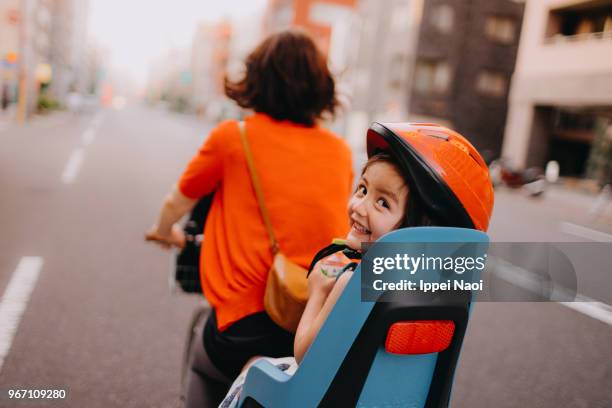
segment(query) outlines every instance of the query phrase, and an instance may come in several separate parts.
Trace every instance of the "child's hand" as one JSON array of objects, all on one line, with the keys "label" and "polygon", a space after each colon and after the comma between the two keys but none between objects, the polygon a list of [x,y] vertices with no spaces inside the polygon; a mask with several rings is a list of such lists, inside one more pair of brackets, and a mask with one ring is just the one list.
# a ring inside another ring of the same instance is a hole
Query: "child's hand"
[{"label": "child's hand", "polygon": [[332,289],[336,281],[335,277],[331,277],[327,276],[322,272],[321,267],[321,262],[318,262],[315,266],[308,279],[309,295],[316,292],[321,293],[327,296]]}]

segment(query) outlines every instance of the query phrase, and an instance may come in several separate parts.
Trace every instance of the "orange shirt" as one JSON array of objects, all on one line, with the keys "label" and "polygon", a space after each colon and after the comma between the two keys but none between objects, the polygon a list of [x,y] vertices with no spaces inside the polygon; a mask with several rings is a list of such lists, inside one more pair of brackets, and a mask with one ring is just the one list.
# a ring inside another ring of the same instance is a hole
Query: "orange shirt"
[{"label": "orange shirt", "polygon": [[[216,191],[206,223],[201,261],[201,278],[204,294],[216,312],[219,329],[223,330],[245,316],[264,310],[263,298],[267,274],[272,262],[272,255],[269,241],[254,192],[236,121],[225,121],[215,128],[185,170],[179,181],[179,189],[186,196],[195,199]],[[346,209],[352,186],[351,152],[344,141],[329,131],[317,126],[309,128],[286,121],[276,121],[264,114],[258,113],[245,119],[247,135],[276,238],[283,253],[296,263],[307,267],[317,251],[328,244],[333,237],[345,236],[348,230],[348,219]]]}]

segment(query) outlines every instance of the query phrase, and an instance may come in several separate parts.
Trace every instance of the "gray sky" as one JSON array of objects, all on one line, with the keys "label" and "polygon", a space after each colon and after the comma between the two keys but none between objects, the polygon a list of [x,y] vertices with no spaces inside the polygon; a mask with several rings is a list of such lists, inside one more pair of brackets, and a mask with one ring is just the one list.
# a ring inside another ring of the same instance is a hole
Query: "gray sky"
[{"label": "gray sky", "polygon": [[149,61],[171,47],[189,47],[198,22],[219,20],[226,16],[232,18],[244,18],[264,11],[267,0],[154,0],[90,0],[90,10],[89,29],[91,37],[94,41],[109,50],[113,67],[123,72],[129,72],[140,84],[145,81]]}]

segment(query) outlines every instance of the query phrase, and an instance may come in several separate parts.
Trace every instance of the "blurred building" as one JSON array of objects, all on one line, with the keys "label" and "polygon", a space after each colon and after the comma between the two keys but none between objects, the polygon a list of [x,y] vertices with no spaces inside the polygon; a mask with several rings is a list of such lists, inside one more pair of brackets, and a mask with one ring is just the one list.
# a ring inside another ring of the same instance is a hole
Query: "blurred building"
[{"label": "blurred building", "polygon": [[466,136],[484,155],[499,156],[501,149],[507,112],[507,100],[511,76],[514,69],[522,20],[524,5],[512,0],[437,0],[424,2],[423,15],[418,36],[415,63],[411,68],[411,87],[408,99],[408,109],[412,119],[442,121]]},{"label": "blurred building", "polygon": [[18,89],[18,56],[20,52],[19,35],[19,22],[21,17],[20,0],[0,0],[0,111],[7,109],[16,102]]},{"label": "blurred building", "polygon": [[549,160],[557,160],[560,164],[561,175],[569,176],[585,176],[589,163],[594,176],[602,172],[602,167],[610,167],[612,148],[612,60],[612,1],[596,0],[581,1],[555,0],[527,0],[516,70],[513,78],[510,99],[510,108],[502,154],[519,166],[542,166]]},{"label": "blurred building", "polygon": [[231,32],[227,46],[228,50],[228,56],[226,63],[227,74],[232,78],[240,77],[244,71],[244,63],[246,58],[255,48],[259,44],[263,37],[262,15],[252,15],[247,18],[239,18],[230,20],[231,28]]},{"label": "blurred building", "polygon": [[19,100],[18,118],[23,119],[36,110],[40,95],[44,93],[61,103],[65,104],[69,90],[83,92],[89,87],[85,80],[88,67],[87,40],[87,0],[0,0],[0,94],[4,103],[16,104]]},{"label": "blurred building", "polygon": [[523,8],[522,4],[509,0],[394,0],[382,2],[374,0],[361,0],[359,4],[361,23],[359,46],[355,59],[353,116],[361,123],[376,120],[398,121],[403,120],[434,122],[452,127],[470,139],[481,152],[496,155],[500,153],[505,123],[509,85],[517,51]]},{"label": "blurred building", "polygon": [[[351,82],[351,67],[358,43],[356,33],[359,28],[359,17],[357,12],[358,0],[270,0],[263,20],[264,34],[269,34],[276,31],[290,27],[300,27],[306,30],[313,38],[323,53],[327,55],[329,67],[335,76],[337,91],[342,108],[339,113],[344,113],[349,110],[352,91]],[[338,115],[335,121],[327,123],[333,130],[350,138],[351,133],[356,133],[356,126],[354,132],[346,128],[350,125],[346,116]]]},{"label": "blurred building", "polygon": [[215,35],[213,41],[213,79],[218,89],[222,90],[229,59],[230,55],[230,48],[233,32],[231,23],[228,21],[222,21],[215,26]]},{"label": "blurred building", "polygon": [[358,28],[357,4],[359,0],[270,0],[263,19],[264,31],[265,35],[290,27],[300,27],[306,30],[313,38],[323,53],[327,56],[330,67],[336,76],[341,88],[346,85],[347,78],[345,74],[357,44],[354,34]]},{"label": "blurred building", "polygon": [[199,116],[204,114],[214,95],[219,92],[218,87],[214,78],[216,78],[213,55],[214,53],[215,28],[213,24],[204,23],[198,25],[193,39],[191,61],[191,68],[193,75],[193,103],[195,111]]},{"label": "blurred building", "polygon": [[173,49],[152,61],[149,68],[147,83],[147,99],[150,103],[165,102],[171,110],[183,112],[194,112],[199,115],[208,115],[210,110],[221,109],[217,106],[223,98],[223,83],[230,55],[230,43],[232,39],[232,27],[229,21],[223,21],[216,23],[205,23],[199,24],[194,35],[190,49]]},{"label": "blurred building", "polygon": [[190,50],[186,49],[175,48],[168,51],[151,62],[148,74],[147,91],[147,98],[150,103],[165,102],[171,110],[183,112],[192,110],[191,101],[193,90],[193,77],[191,69],[192,54]]},{"label": "blurred building", "polygon": [[222,21],[218,23],[204,23],[199,25],[194,36],[192,43],[190,68],[193,76],[192,99],[193,108],[198,115],[209,115],[213,111],[221,109],[219,105],[222,104],[224,79],[231,55],[231,44],[233,40],[233,33],[232,24],[228,21]]},{"label": "blurred building", "polygon": [[19,45],[18,62],[19,80],[23,81],[18,93],[19,102],[18,113],[20,120],[35,111],[41,89],[52,80],[51,53],[52,17],[53,4],[51,0],[20,0],[19,32]]},{"label": "blurred building", "polygon": [[51,0],[52,5],[51,34],[51,47],[50,54],[53,71],[53,78],[50,84],[50,93],[58,100],[65,104],[69,93],[74,92],[82,94],[87,93],[89,87],[87,76],[90,55],[87,49],[87,28],[88,0]]},{"label": "blurred building", "polygon": [[80,66],[78,81],[78,88],[82,93],[92,95],[99,95],[100,87],[107,74],[108,69],[107,65],[110,59],[110,52],[98,45],[90,41],[86,47],[84,60]]},{"label": "blurred building", "polygon": [[363,132],[373,120],[394,121],[407,120],[407,109],[410,66],[414,64],[418,35],[422,13],[422,2],[410,0],[394,0],[383,2],[372,0],[360,0],[358,7],[359,25],[353,40],[356,46],[352,54],[351,70],[352,108],[348,121],[349,127],[347,131],[352,146],[358,150],[365,150],[365,140]]},{"label": "blurred building", "polygon": [[345,47],[350,34],[351,23],[358,0],[270,0],[264,19],[264,26],[266,33],[269,33],[292,26],[304,28],[311,34],[322,51],[329,56],[332,63],[336,60],[342,59],[340,55],[347,47]]},{"label": "blurred building", "polygon": [[[191,68],[193,73],[193,102],[196,112],[204,114],[210,119],[216,120],[225,117],[234,117],[239,114],[235,105],[224,96],[224,79],[227,74],[231,78],[238,78],[244,73],[244,59],[254,49],[264,36],[289,27],[302,27],[310,33],[323,51],[328,55],[330,65],[337,74],[346,70],[353,41],[351,35],[355,14],[354,7],[358,0],[272,0],[268,4],[265,14],[261,16],[251,16],[247,19],[227,20],[214,24],[201,24],[196,31],[192,46]],[[342,88],[342,76],[340,75],[339,87]]]}]

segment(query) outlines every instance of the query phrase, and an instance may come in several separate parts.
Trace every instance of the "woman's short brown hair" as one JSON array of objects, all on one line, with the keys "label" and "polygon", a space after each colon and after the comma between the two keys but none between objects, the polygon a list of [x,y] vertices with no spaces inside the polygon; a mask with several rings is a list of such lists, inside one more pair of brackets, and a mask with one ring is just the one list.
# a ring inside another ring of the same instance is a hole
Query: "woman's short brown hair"
[{"label": "woman's short brown hair", "polygon": [[246,71],[243,79],[233,82],[225,77],[225,93],[241,107],[253,109],[257,112],[265,113],[277,120],[286,120],[312,127],[325,111],[333,115],[338,104],[335,94],[335,85],[334,80],[327,66],[326,58],[317,48],[313,40],[302,30],[290,29],[268,36],[246,59]]}]

